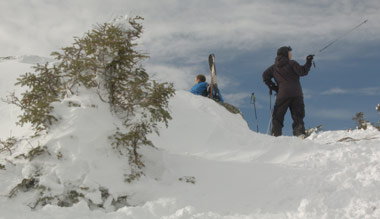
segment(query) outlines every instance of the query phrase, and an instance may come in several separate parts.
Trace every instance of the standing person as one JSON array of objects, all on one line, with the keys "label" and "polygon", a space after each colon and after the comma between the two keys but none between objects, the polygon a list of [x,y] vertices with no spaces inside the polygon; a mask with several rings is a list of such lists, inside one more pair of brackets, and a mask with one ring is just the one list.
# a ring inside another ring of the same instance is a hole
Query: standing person
[{"label": "standing person", "polygon": [[[313,55],[307,55],[305,65],[301,65],[292,59],[291,47],[285,47],[285,46],[278,49],[274,64],[264,71],[262,76],[265,84],[272,90],[276,92],[277,96],[272,116],[272,136],[281,136],[282,132],[284,117],[289,107],[293,121],[292,127],[294,136],[300,136],[305,134],[304,122],[303,120],[305,116],[305,109],[302,88],[300,82],[300,77],[307,75],[312,65]],[[276,83],[272,82],[273,77]]]}]

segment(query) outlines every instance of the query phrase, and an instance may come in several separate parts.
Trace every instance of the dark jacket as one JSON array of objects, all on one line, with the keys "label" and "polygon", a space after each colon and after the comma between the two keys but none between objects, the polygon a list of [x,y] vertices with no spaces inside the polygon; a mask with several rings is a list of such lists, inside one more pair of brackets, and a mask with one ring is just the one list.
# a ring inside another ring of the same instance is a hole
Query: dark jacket
[{"label": "dark jacket", "polygon": [[275,60],[275,64],[274,64],[264,71],[262,76],[265,84],[271,89],[272,87],[277,85],[272,81],[272,77],[276,82],[278,87],[278,91],[277,98],[296,97],[303,97],[302,88],[300,82],[300,77],[307,75],[309,71],[311,66],[311,62],[308,62],[304,65],[299,65],[296,61],[290,60],[284,56],[277,56]]}]

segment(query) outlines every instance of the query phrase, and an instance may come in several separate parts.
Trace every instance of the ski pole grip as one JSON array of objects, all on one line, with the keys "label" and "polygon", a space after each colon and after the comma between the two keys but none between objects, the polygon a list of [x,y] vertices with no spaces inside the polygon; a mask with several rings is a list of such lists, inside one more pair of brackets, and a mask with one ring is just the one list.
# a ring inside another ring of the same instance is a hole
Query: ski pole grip
[{"label": "ski pole grip", "polygon": [[251,97],[251,104],[253,104],[255,100],[254,92],[252,92]]}]

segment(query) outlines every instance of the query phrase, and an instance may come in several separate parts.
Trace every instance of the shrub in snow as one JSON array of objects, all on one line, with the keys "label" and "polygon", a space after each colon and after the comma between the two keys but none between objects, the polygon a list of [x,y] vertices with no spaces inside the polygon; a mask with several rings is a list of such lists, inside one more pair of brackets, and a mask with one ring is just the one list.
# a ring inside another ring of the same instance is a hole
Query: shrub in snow
[{"label": "shrub in snow", "polygon": [[[368,121],[367,122],[364,118],[364,113],[362,112],[358,112],[352,119],[356,121],[356,125],[357,129],[359,129],[368,130],[366,129],[370,127],[374,127],[379,130],[380,130],[380,123],[379,121],[377,125]],[[376,109],[380,114],[380,104],[379,104]]]},{"label": "shrub in snow", "polygon": [[192,184],[196,184],[196,178],[193,176],[185,176],[183,177],[182,177],[178,179],[179,181],[188,183]]},{"label": "shrub in snow", "polygon": [[1,140],[0,138],[0,153],[4,152],[6,152],[4,151],[9,152],[10,156],[11,154],[12,156],[13,150],[15,146],[18,141],[14,136],[13,138],[13,136],[8,138],[5,140]]},{"label": "shrub in snow", "polygon": [[[60,121],[60,117],[54,113],[54,107],[58,104],[65,104],[72,107],[81,107],[80,103],[73,101],[66,101],[74,96],[79,96],[84,90],[94,92],[101,101],[108,103],[110,111],[122,121],[122,125],[109,137],[111,146],[127,157],[131,168],[131,174],[126,175],[125,181],[130,182],[143,174],[144,163],[138,150],[142,146],[153,146],[147,135],[154,132],[158,133],[158,124],[163,123],[167,126],[171,117],[167,109],[169,98],[174,95],[173,85],[169,83],[160,83],[150,80],[148,75],[141,63],[148,56],[137,50],[137,41],[141,36],[143,28],[140,23],[141,17],[118,19],[110,23],[106,23],[96,26],[82,37],[76,37],[72,46],[63,48],[61,52],[52,53],[56,60],[54,64],[47,63],[43,65],[36,64],[34,73],[26,73],[19,78],[17,84],[28,89],[20,97],[15,94],[9,96],[7,101],[20,107],[23,113],[19,117],[18,124],[31,123],[37,137],[49,133],[49,129]],[[29,178],[17,185],[11,193],[11,197],[18,191],[26,191],[32,189],[46,190],[37,186],[39,181],[34,178]],[[51,156],[47,147],[42,145],[33,147],[29,152],[21,155],[26,159],[30,161],[42,155]],[[67,190],[64,194],[55,198],[63,207],[68,204],[61,204],[65,200],[74,203],[83,195],[73,190]],[[40,204],[52,202],[50,196],[39,200]],[[64,155],[59,151],[55,157],[60,160]],[[123,203],[124,201],[113,200],[117,203]]]},{"label": "shrub in snow", "polygon": [[364,120],[364,113],[362,112],[358,112],[360,113],[356,113],[355,117],[351,118],[355,121],[356,121],[356,125],[357,129],[362,129],[366,130],[367,129],[368,121]]},{"label": "shrub in snow", "polygon": [[318,132],[322,131],[323,125],[319,125],[313,128],[307,129],[305,131],[305,137],[307,137],[313,134],[317,134]]}]

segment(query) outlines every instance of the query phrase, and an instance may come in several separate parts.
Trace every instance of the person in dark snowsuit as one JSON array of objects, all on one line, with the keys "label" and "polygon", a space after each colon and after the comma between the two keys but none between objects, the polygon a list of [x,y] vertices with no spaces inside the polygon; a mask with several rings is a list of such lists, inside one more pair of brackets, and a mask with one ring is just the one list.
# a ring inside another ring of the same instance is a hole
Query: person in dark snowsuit
[{"label": "person in dark snowsuit", "polygon": [[[291,47],[282,47],[277,50],[277,56],[274,64],[264,71],[262,76],[265,84],[269,87],[269,89],[276,92],[277,96],[272,116],[272,136],[281,136],[282,132],[284,117],[289,107],[293,121],[292,127],[294,136],[300,136],[305,134],[304,120],[305,114],[305,109],[302,88],[300,82],[300,77],[307,75],[312,65],[313,55],[308,55],[306,58],[306,63],[302,66],[292,59]],[[275,82],[271,81],[273,77]]]}]

